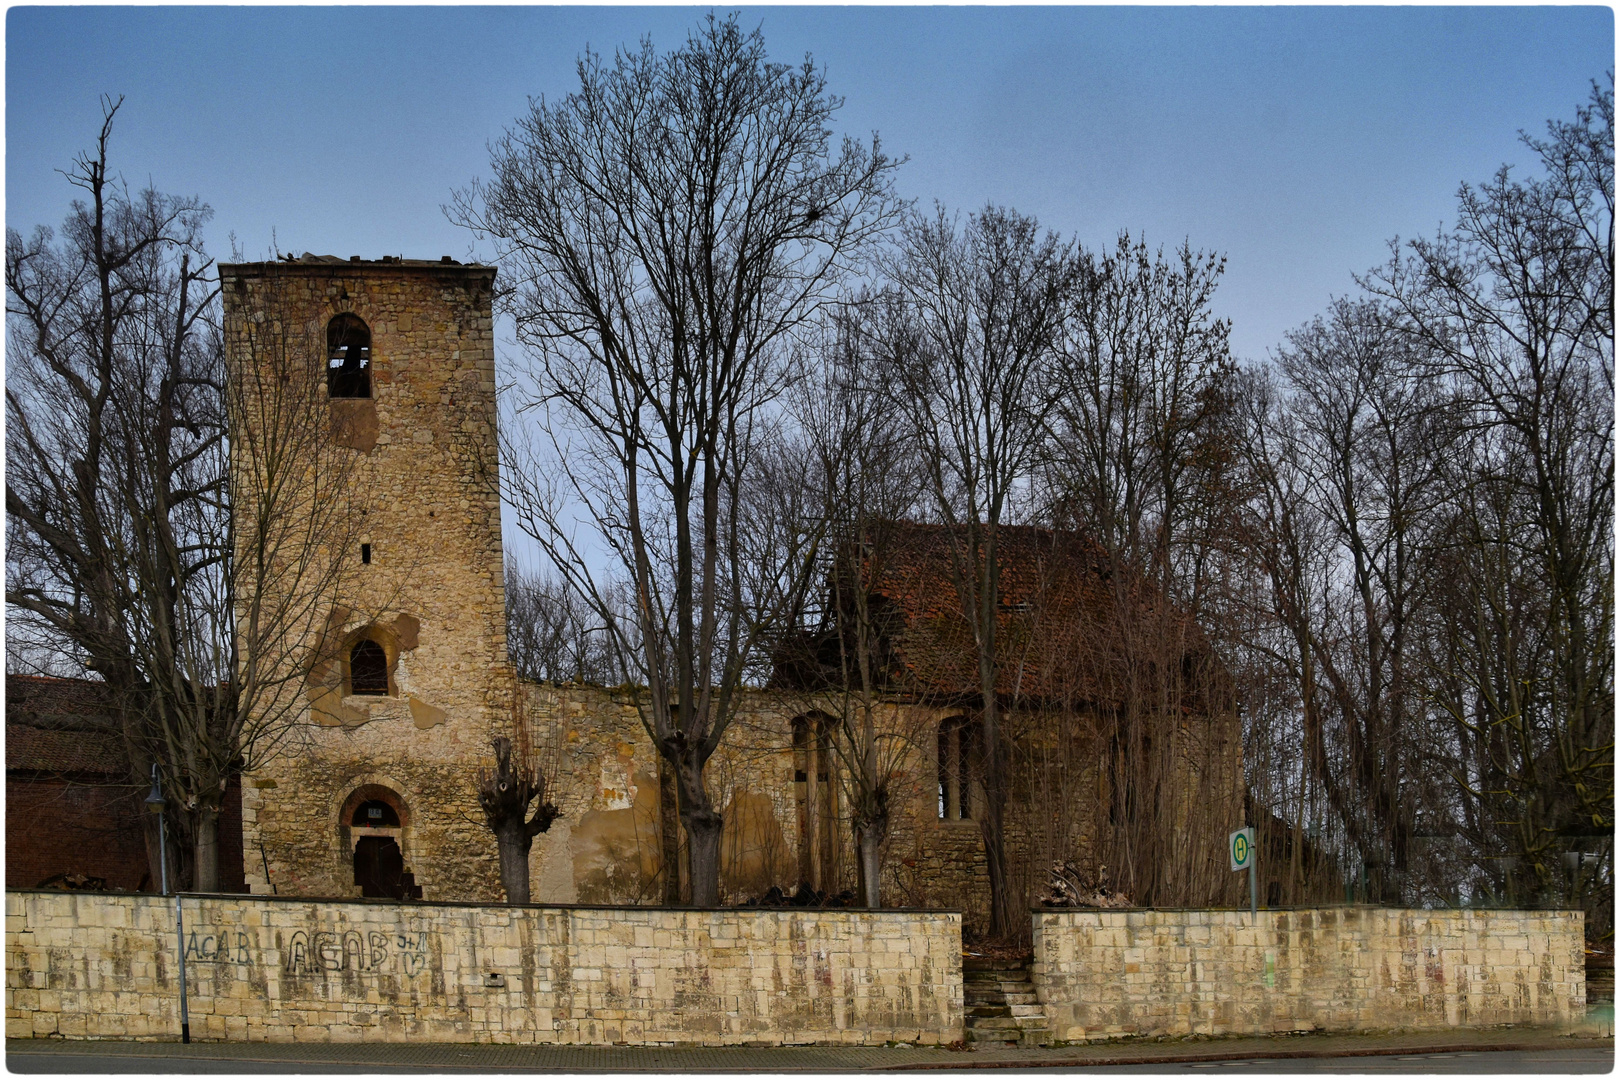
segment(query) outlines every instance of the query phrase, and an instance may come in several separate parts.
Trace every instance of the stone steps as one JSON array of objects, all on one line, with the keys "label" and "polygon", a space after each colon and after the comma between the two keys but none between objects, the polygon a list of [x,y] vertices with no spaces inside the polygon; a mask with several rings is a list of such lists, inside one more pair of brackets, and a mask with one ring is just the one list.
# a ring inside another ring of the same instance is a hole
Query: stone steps
[{"label": "stone steps", "polygon": [[964,964],[964,1036],[968,1042],[1014,1044],[1028,1046],[1043,1045],[1049,1038],[1044,1011],[1040,1005],[1027,966],[975,966],[969,961]]},{"label": "stone steps", "polygon": [[1023,989],[1007,990],[976,990],[971,987],[964,987],[964,1000],[966,1004],[1032,1004],[1038,1000],[1032,988],[1025,984],[1013,984]]}]

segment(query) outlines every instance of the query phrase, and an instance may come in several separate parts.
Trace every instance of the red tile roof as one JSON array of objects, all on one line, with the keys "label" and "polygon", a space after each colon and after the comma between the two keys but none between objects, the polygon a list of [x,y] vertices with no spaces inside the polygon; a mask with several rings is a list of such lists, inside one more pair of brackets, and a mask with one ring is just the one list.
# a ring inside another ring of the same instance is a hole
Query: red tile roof
[{"label": "red tile roof", "polygon": [[121,736],[111,733],[55,730],[31,727],[23,724],[6,723],[6,769],[12,771],[104,776],[123,782],[128,780],[129,766]]},{"label": "red tile roof", "polygon": [[[1100,545],[1080,534],[1023,526],[1003,526],[998,530],[999,595],[996,654],[998,695],[1073,704],[1120,701],[1127,677],[1153,663],[1181,665],[1190,654],[1203,654],[1207,644],[1195,624],[1138,577],[1117,571]],[[891,650],[896,666],[889,675],[924,697],[958,697],[978,694],[977,652],[971,627],[964,615],[953,569],[956,560],[967,560],[966,529],[958,529],[954,556],[951,530],[944,526],[903,523],[890,527],[886,558],[866,549],[862,573],[870,593],[887,599],[900,617],[891,633]]]},{"label": "red tile roof", "polygon": [[98,681],[12,674],[6,675],[6,770],[106,776],[122,782],[128,778],[127,755],[103,684]]}]

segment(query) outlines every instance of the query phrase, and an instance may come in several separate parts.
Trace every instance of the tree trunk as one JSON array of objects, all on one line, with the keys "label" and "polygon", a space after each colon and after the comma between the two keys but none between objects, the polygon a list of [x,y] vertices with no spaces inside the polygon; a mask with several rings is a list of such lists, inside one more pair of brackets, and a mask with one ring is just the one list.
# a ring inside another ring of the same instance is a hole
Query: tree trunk
[{"label": "tree trunk", "polygon": [[719,874],[723,819],[712,807],[703,784],[702,764],[687,757],[676,766],[679,788],[680,820],[685,829],[687,844],[688,877],[691,893],[691,904],[698,907],[714,907],[719,905]]},{"label": "tree trunk", "polygon": [[679,906],[682,902],[680,859],[680,833],[679,802],[673,766],[660,754],[659,761],[659,826],[661,869],[664,878],[663,889],[663,901],[666,906]]},{"label": "tree trunk", "polygon": [[504,818],[494,829],[497,841],[501,881],[507,902],[514,904],[526,904],[530,902],[529,857],[532,841],[521,815]]},{"label": "tree trunk", "polygon": [[861,862],[865,906],[870,909],[880,908],[880,850],[886,829],[882,825],[872,824],[860,830],[858,838]]},{"label": "tree trunk", "polygon": [[194,839],[194,878],[193,891],[210,893],[219,891],[219,809],[214,807],[202,806],[193,813]]},{"label": "tree trunk", "polygon": [[[981,659],[981,672],[988,671],[988,676],[984,677],[983,712],[980,752],[986,805],[981,820],[981,832],[984,842],[991,897],[991,937],[1000,940],[1008,939],[1018,931],[1014,919],[1003,823],[1006,798],[1005,766],[1002,760],[997,705],[994,690],[994,668]],[[986,634],[993,646],[994,638]]]},{"label": "tree trunk", "polygon": [[984,841],[991,894],[991,937],[1001,941],[1013,937],[1017,929],[1012,913],[1012,900],[1003,826],[1004,790],[987,774],[985,783],[987,804],[981,822],[981,833]]},{"label": "tree trunk", "polygon": [[711,810],[686,812],[683,807],[682,817],[688,839],[688,855],[692,896],[691,903],[698,907],[719,907],[719,882],[722,817]]}]

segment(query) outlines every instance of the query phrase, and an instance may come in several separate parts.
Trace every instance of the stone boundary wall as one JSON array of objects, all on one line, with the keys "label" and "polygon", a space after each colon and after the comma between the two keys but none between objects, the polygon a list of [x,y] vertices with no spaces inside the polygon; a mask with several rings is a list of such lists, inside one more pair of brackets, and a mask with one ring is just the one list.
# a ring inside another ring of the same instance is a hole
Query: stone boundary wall
[{"label": "stone boundary wall", "polygon": [[1473,1027],[1512,1023],[1570,1028],[1585,1018],[1584,919],[1581,911],[1417,910],[1347,907],[1261,911],[1257,920],[1246,911],[1058,910],[1034,912],[1034,982],[1054,1039],[1069,1042],[1128,1036],[1259,1034],[1319,1030],[1338,1031]]},{"label": "stone boundary wall", "polygon": [[[952,912],[779,909],[659,909],[418,904],[188,895],[183,898],[190,1028],[194,1038],[309,1042],[408,1041],[662,1045],[950,1043],[962,1037],[961,915]],[[6,1009],[8,1037],[172,1039],[179,1031],[174,899],[147,895],[9,891],[6,895]]]}]

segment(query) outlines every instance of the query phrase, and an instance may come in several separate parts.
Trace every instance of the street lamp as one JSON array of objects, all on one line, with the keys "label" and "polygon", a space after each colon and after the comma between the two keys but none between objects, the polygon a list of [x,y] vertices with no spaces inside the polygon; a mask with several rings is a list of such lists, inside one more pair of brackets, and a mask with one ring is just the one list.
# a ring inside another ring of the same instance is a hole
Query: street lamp
[{"label": "street lamp", "polygon": [[[160,868],[162,894],[167,895],[168,889],[166,847],[166,831],[164,813],[166,806],[159,779],[158,766],[155,761],[152,767],[153,787],[144,801],[149,813],[158,814],[158,828],[160,840]],[[180,1004],[182,1043],[190,1043],[186,979],[185,949],[180,892],[177,887],[175,895]]]},{"label": "street lamp", "polygon": [[152,790],[144,801],[148,812],[158,815],[158,828],[160,840],[160,857],[161,895],[168,895],[166,847],[166,830],[164,821],[165,801],[162,793],[158,775],[158,766],[155,761],[152,766]]}]

